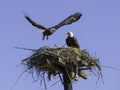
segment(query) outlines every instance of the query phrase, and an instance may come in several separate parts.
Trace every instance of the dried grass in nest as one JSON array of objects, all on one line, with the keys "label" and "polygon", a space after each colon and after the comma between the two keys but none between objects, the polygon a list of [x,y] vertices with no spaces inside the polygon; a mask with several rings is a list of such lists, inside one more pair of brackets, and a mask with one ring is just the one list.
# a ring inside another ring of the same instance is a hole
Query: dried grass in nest
[{"label": "dried grass in nest", "polygon": [[80,77],[87,79],[87,75],[84,71],[84,70],[88,70],[93,72],[93,73],[99,77],[101,74],[101,67],[98,59],[95,58],[90,55],[88,51],[84,50],[80,50],[75,48],[57,47],[43,47],[37,50],[31,50],[33,51],[32,55],[27,58],[23,60],[21,64],[24,65],[25,65],[27,71],[29,71],[33,76],[35,71],[38,79],[39,78],[42,82],[42,78],[46,77],[45,76],[46,73],[48,78],[50,81],[52,76],[57,76],[57,74],[62,82],[62,78],[61,75],[64,69],[65,70],[68,72],[68,73],[70,77],[73,81],[75,80],[70,74],[70,72],[77,74]]}]

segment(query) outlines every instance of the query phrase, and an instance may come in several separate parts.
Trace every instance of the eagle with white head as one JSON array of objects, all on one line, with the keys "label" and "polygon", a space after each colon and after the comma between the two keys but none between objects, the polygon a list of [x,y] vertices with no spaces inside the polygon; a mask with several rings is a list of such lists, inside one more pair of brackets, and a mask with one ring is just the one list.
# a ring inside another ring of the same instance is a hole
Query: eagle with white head
[{"label": "eagle with white head", "polygon": [[70,32],[65,33],[69,36],[66,38],[66,43],[68,47],[79,48],[80,48],[80,46],[77,39],[76,40],[76,36],[75,38],[72,32]]},{"label": "eagle with white head", "polygon": [[46,28],[46,27],[42,25],[37,23],[31,19],[28,15],[25,15],[25,17],[29,23],[30,23],[34,26],[42,30],[44,30],[43,33],[43,40],[46,38],[48,41],[48,36],[52,35],[53,33],[61,27],[65,25],[69,25],[77,21],[81,18],[82,14],[83,13],[78,12],[76,13],[75,13],[66,18],[62,21],[56,25],[49,28]]}]

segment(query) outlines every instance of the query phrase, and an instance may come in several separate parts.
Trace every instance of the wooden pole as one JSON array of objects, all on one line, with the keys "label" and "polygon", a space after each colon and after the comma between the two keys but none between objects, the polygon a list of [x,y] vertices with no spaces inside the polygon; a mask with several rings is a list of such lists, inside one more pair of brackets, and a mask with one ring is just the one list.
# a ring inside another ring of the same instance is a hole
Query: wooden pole
[{"label": "wooden pole", "polygon": [[65,90],[73,90],[72,85],[72,83],[67,72],[64,70],[63,73],[63,79],[64,85],[63,83],[64,89]]}]

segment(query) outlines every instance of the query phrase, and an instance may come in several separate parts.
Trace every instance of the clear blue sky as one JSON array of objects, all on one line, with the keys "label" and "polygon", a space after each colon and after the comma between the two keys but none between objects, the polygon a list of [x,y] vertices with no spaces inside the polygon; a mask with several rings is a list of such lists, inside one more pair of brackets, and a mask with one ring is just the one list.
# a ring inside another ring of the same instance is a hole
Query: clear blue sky
[{"label": "clear blue sky", "polygon": [[[39,48],[43,46],[53,46],[56,44],[57,46],[61,46],[65,45],[66,33],[68,31],[72,31],[78,40],[82,49],[87,49],[93,54],[97,53],[96,54],[99,58],[102,65],[112,66],[115,67],[120,68],[120,1],[118,0],[70,0],[72,1],[64,0],[1,0],[0,3],[0,43],[0,80],[0,90],[10,90],[16,80],[21,72],[22,72],[23,68],[22,66],[16,67],[18,63],[20,63],[22,59],[23,59],[30,55],[31,53],[32,52],[22,50],[14,49],[14,47],[18,47],[35,48],[35,49]],[[120,71],[115,70],[103,67],[103,73],[105,84],[105,85],[101,84],[99,87],[99,85],[95,85],[97,77],[89,75],[89,79],[88,80],[84,80],[80,78],[78,82],[74,84],[73,83],[74,90],[119,90],[120,88]],[[27,12],[28,15],[33,19],[39,23],[47,27],[49,27],[55,25],[68,16],[76,12],[81,12],[84,14],[83,15],[79,21],[69,26],[65,26],[61,28],[51,36],[50,36],[48,41],[42,41],[42,34],[37,32],[40,30],[34,27],[26,21],[24,17],[23,12]],[[20,79],[17,83],[13,90],[45,90],[43,86],[39,87],[39,82],[33,83],[32,80],[31,76],[26,73]],[[55,81],[52,82],[48,82],[48,90],[63,90],[63,86],[59,83],[54,86],[50,87]]]}]

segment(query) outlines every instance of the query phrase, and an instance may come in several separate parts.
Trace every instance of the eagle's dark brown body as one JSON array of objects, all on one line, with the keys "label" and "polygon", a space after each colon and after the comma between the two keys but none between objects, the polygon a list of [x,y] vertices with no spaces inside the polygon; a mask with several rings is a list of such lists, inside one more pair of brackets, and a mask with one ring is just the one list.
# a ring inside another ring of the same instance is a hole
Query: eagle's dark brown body
[{"label": "eagle's dark brown body", "polygon": [[76,38],[74,37],[68,37],[66,40],[66,44],[70,47],[76,48],[80,48],[79,44]]}]

